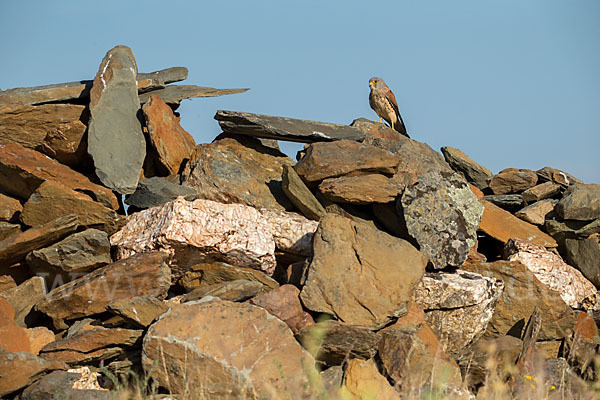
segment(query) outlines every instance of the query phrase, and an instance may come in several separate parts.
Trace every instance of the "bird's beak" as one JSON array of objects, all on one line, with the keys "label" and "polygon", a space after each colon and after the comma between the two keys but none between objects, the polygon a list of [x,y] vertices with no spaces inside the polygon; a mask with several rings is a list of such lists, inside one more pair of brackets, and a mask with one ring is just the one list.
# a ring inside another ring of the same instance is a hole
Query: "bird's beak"
[{"label": "bird's beak", "polygon": [[375,85],[374,84],[371,80],[369,83],[369,87],[371,88]]}]

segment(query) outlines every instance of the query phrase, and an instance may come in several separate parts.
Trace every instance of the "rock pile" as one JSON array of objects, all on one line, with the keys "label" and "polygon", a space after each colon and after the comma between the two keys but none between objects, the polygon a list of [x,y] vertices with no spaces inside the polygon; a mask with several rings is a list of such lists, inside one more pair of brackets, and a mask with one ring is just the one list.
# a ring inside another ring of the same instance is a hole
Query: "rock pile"
[{"label": "rock pile", "polygon": [[[543,391],[569,391],[572,396],[587,396],[581,379],[597,379],[589,365],[600,344],[598,321],[600,272],[600,185],[584,184],[567,173],[548,167],[536,171],[510,168],[494,174],[456,149],[443,147],[441,153],[365,118],[343,125],[221,110],[215,116],[224,132],[211,143],[197,145],[179,123],[176,107],[185,98],[240,93],[246,89],[217,89],[169,84],[187,78],[187,69],[178,67],[142,75],[130,48],[118,46],[106,53],[94,80],[0,91],[0,396],[4,398],[113,398],[107,389],[141,391],[159,399],[162,392],[188,398],[313,398],[324,396],[363,399],[374,393],[385,399],[430,392],[467,399],[488,388],[489,377],[499,374],[486,360],[505,360],[499,367],[513,377],[506,384],[516,391],[535,361],[546,378]],[[278,150],[277,139],[307,143],[295,161]]]}]

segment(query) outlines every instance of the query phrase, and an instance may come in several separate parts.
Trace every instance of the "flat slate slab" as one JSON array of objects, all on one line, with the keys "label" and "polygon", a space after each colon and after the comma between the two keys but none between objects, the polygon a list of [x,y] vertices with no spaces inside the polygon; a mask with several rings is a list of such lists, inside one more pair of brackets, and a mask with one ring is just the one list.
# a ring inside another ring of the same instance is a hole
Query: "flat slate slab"
[{"label": "flat slate slab", "polygon": [[233,89],[218,89],[209,87],[205,87],[193,85],[172,85],[140,95],[140,103],[145,103],[149,100],[151,95],[155,95],[161,98],[166,104],[178,106],[181,101],[188,98],[205,97],[216,97],[224,95],[234,94],[246,92],[249,88]]},{"label": "flat slate slab", "polygon": [[347,125],[313,121],[233,111],[218,110],[214,118],[218,121],[224,132],[240,134],[263,138],[305,143],[341,140],[352,140],[362,142],[365,138],[365,134],[358,129]]}]

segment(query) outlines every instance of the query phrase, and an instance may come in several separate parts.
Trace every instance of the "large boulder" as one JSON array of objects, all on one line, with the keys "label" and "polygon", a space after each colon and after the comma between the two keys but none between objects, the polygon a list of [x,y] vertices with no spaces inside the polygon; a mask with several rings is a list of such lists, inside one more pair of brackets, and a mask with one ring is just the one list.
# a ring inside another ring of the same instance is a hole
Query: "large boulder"
[{"label": "large boulder", "polygon": [[533,170],[525,169],[507,168],[490,178],[489,182],[489,186],[492,190],[494,194],[501,194],[520,193],[536,185],[538,178],[537,174]]},{"label": "large boulder", "polygon": [[588,221],[600,218],[600,184],[582,184],[569,187],[556,207],[557,214],[563,219],[568,220]]},{"label": "large boulder", "polygon": [[492,172],[488,169],[480,165],[467,156],[465,153],[458,149],[446,146],[441,148],[441,151],[449,165],[456,171],[463,174],[467,181],[473,184],[480,189],[488,188],[487,180],[493,176]]},{"label": "large boulder", "polygon": [[565,244],[567,259],[570,265],[577,267],[583,274],[588,279],[598,288],[600,288],[600,235],[595,234],[586,239],[566,239]]}]

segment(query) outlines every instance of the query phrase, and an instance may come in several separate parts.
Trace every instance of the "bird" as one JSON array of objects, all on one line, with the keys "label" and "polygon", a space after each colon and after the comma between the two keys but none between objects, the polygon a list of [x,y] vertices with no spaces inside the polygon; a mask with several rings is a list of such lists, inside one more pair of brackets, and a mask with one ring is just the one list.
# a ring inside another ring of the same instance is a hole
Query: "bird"
[{"label": "bird", "polygon": [[409,137],[404,123],[400,114],[395,96],[391,90],[381,78],[373,77],[369,79],[370,92],[369,99],[370,106],[380,118],[379,123],[383,119],[395,130],[404,136]]}]

